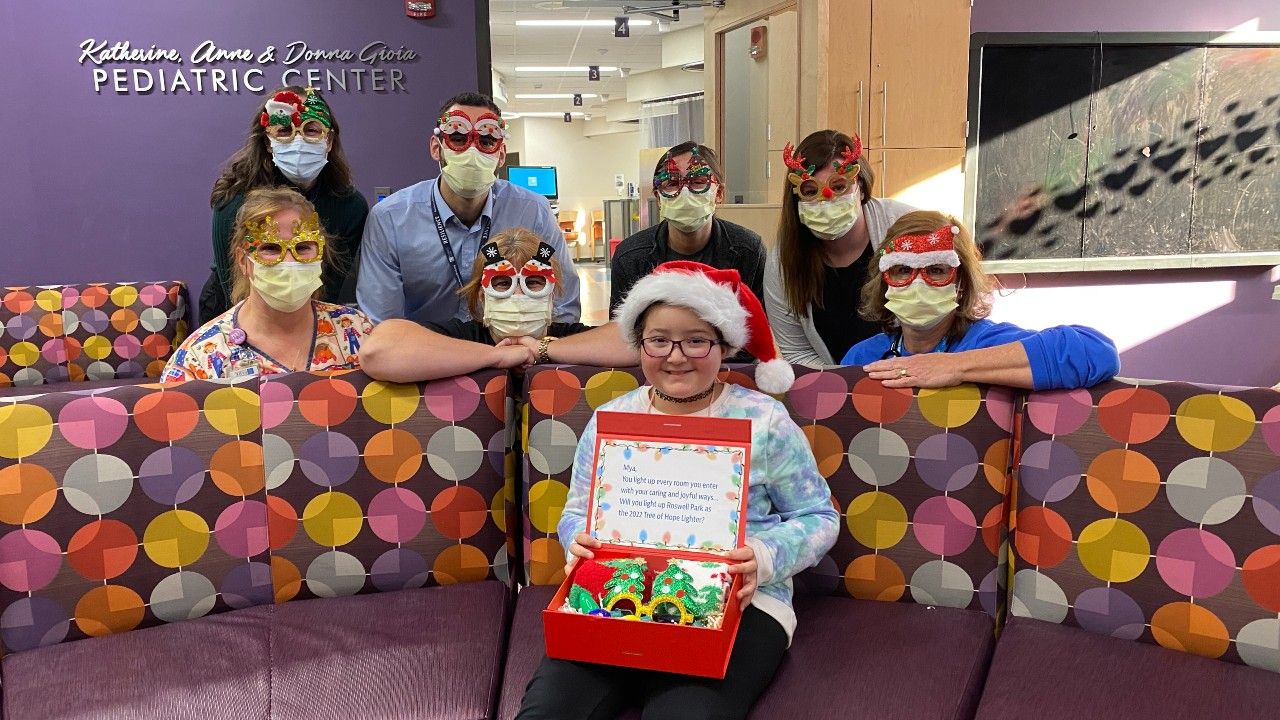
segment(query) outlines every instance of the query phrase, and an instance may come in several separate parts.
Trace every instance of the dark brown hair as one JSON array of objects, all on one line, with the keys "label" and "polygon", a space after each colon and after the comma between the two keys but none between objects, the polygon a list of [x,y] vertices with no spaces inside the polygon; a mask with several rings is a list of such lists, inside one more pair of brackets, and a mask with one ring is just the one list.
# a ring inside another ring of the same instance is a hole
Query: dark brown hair
[{"label": "dark brown hair", "polygon": [[724,182],[724,171],[717,154],[712,148],[692,141],[686,141],[671,148],[659,158],[654,169],[654,178],[664,168],[669,158],[693,152],[693,148],[697,148],[699,155],[710,168],[716,180],[723,186]]},{"label": "dark brown hair", "polygon": [[[823,244],[799,219],[798,201],[784,172],[781,216],[777,238],[781,273],[787,300],[796,316],[808,316],[811,306],[822,307],[825,272]],[[821,167],[829,164],[837,158],[843,150],[855,146],[852,138],[836,130],[820,130],[805,137],[794,151],[805,158],[806,164]],[[857,181],[863,206],[871,200],[874,183],[874,177],[864,151],[860,159]]]},{"label": "dark brown hair", "polygon": [[501,111],[491,96],[479,92],[467,91],[456,95],[450,98],[442,105],[436,118],[433,122],[433,126],[438,118],[444,116],[452,106],[484,107],[500,117]]},{"label": "dark brown hair", "polygon": [[[259,121],[267,102],[279,92],[291,91],[304,96],[308,88],[297,86],[285,86],[272,91],[256,107],[245,142],[229,159],[214,184],[211,192],[210,205],[215,208],[223,206],[234,197],[246,193],[255,188],[275,186],[275,170],[266,131]],[[332,145],[328,153],[328,161],[321,171],[316,181],[316,192],[334,195],[345,195],[354,191],[351,172],[343,152],[338,121],[331,108],[330,136]]]},{"label": "dark brown hair", "polygon": [[[928,234],[948,225],[960,228],[952,243],[960,261],[956,282],[958,308],[947,337],[952,343],[962,339],[974,321],[987,317],[992,309],[991,295],[995,281],[981,271],[981,253],[968,230],[952,216],[937,211],[913,211],[902,216],[888,229],[884,242],[877,248],[877,254],[894,239],[903,235]],[[878,322],[884,331],[893,332],[897,327],[896,318],[885,306],[887,288],[877,262],[874,258],[868,270],[867,279],[862,288],[859,315],[869,321]]]}]

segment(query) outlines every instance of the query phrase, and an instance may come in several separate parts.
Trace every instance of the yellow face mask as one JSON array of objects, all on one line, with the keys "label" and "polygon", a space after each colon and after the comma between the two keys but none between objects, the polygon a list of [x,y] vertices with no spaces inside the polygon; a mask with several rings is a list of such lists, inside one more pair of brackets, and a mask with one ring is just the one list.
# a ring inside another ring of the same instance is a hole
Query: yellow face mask
[{"label": "yellow face mask", "polygon": [[954,282],[942,287],[937,287],[927,284],[921,277],[904,287],[887,287],[885,307],[898,318],[899,324],[916,329],[923,330],[934,327],[958,308],[958,297],[957,288]]}]

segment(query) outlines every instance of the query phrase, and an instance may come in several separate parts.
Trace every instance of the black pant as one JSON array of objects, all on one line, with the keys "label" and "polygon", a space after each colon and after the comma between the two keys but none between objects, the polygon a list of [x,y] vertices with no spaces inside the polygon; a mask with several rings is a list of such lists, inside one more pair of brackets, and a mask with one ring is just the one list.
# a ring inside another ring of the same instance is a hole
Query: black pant
[{"label": "black pant", "polygon": [[775,619],[752,605],[743,614],[725,678],[720,680],[544,658],[527,688],[517,720],[612,720],[631,703],[642,705],[644,720],[737,720],[745,717],[756,699],[771,681],[787,647],[786,633]]}]

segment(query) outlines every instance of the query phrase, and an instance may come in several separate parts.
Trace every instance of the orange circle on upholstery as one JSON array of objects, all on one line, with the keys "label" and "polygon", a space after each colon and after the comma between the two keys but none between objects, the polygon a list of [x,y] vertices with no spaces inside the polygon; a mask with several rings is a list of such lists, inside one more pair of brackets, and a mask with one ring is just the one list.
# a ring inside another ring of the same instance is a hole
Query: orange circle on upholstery
[{"label": "orange circle on upholstery", "polygon": [[471,486],[456,485],[440,491],[431,502],[430,515],[433,523],[439,532],[446,537],[460,540],[476,534],[484,525],[488,518],[488,504],[483,496]]},{"label": "orange circle on upholstery", "polygon": [[80,292],[80,300],[82,304],[89,308],[98,308],[104,306],[109,299],[109,291],[104,287],[100,285],[91,285]]},{"label": "orange circle on upholstery", "polygon": [[139,540],[132,528],[119,520],[96,520],[78,529],[67,543],[67,563],[81,575],[90,581],[103,581],[119,576],[131,567],[138,554]]},{"label": "orange circle on upholstery", "polygon": [[128,308],[120,308],[113,312],[110,318],[111,324],[113,328],[122,333],[127,334],[132,332],[137,328],[139,321],[137,313]]},{"label": "orange circle on upholstery", "polygon": [[152,334],[143,339],[142,348],[145,353],[151,357],[156,358],[166,358],[172,348],[170,340],[163,335],[158,334]]},{"label": "orange circle on upholstery", "polygon": [[267,494],[266,503],[268,510],[268,527],[269,545],[272,550],[278,550],[288,545],[296,533],[298,526],[298,515],[295,509],[284,499],[276,495]]},{"label": "orange circle on upholstery", "polygon": [[436,556],[433,569],[437,582],[442,585],[481,581],[488,577],[490,570],[489,560],[482,550],[470,545],[460,544],[448,546]]},{"label": "orange circle on upholstery", "polygon": [[552,417],[564,414],[574,407],[581,395],[581,386],[578,378],[568,371],[556,369],[537,373],[529,384],[528,401],[538,412]]},{"label": "orange circle on upholstery", "polygon": [[42,316],[38,323],[38,327],[41,333],[47,337],[52,338],[58,337],[64,335],[64,328],[62,312],[51,312]]},{"label": "orange circle on upholstery", "polygon": [[809,444],[816,460],[818,469],[824,478],[828,478],[839,469],[845,459],[845,448],[839,436],[831,429],[822,425],[805,425],[801,429]]},{"label": "orange circle on upholstery", "polygon": [[901,569],[893,560],[878,554],[867,554],[854,559],[845,570],[844,577],[846,589],[852,597],[865,600],[886,601],[897,601],[903,596],[906,586],[905,576]]},{"label": "orange circle on upholstery", "polygon": [[1031,506],[1017,512],[1016,532],[1014,543],[1018,556],[1032,566],[1047,568],[1053,567],[1063,562],[1072,550],[1072,531],[1067,521],[1057,512],[1049,508],[1041,506]]},{"label": "orange circle on upholstery", "polygon": [[117,585],[103,585],[91,589],[82,596],[75,606],[75,622],[85,634],[94,637],[99,637],[131,630],[137,627],[144,617],[145,604],[140,596],[130,588]]},{"label": "orange circle on upholstery", "polygon": [[287,602],[297,596],[302,586],[302,576],[297,567],[290,561],[274,554],[270,559],[271,572],[275,603],[282,603]]},{"label": "orange circle on upholstery", "polygon": [[24,525],[38,521],[50,512],[58,498],[58,485],[52,474],[42,466],[30,463],[17,463],[0,469],[0,498],[4,498],[0,505],[0,521],[10,525]]},{"label": "orange circle on upholstery", "polygon": [[853,405],[858,414],[870,421],[880,424],[889,424],[903,417],[910,408],[914,400],[911,388],[887,388],[879,381],[865,376],[856,383],[851,394]]},{"label": "orange circle on upholstery", "polygon": [[13,290],[5,294],[3,301],[4,307],[13,313],[19,315],[24,314],[31,310],[35,305],[35,298],[29,293],[24,290]]},{"label": "orange circle on upholstery", "polygon": [[217,449],[211,457],[209,470],[210,478],[216,486],[226,494],[235,497],[246,497],[262,490],[265,484],[265,476],[263,450],[260,444],[244,440],[234,440],[226,443]]},{"label": "orange circle on upholstery", "polygon": [[1161,479],[1159,471],[1151,460],[1137,451],[1121,448],[1115,448],[1101,453],[1094,458],[1086,472],[1087,487],[1092,498],[1105,510],[1115,513],[1131,513],[1143,509],[1154,499],[1161,489]]},{"label": "orange circle on upholstery", "polygon": [[358,396],[356,389],[346,380],[328,378],[322,380],[314,381],[304,386],[298,395],[298,408],[302,416],[309,422],[320,427],[329,428],[340,424],[349,418],[356,407]]},{"label": "orange circle on upholstery", "polygon": [[989,446],[983,457],[983,468],[984,476],[991,487],[999,493],[1004,494],[1008,486],[1009,477],[1006,471],[1010,464],[1010,440],[1001,438]]},{"label": "orange circle on upholstery", "polygon": [[159,359],[149,362],[145,370],[146,375],[150,378],[158,378],[161,376],[166,365],[166,361],[162,359]]},{"label": "orange circle on upholstery", "polygon": [[1000,556],[1000,547],[1004,539],[1004,535],[1007,524],[1007,516],[1005,504],[1001,502],[991,508],[982,519],[980,529],[984,545],[993,556]]},{"label": "orange circle on upholstery", "polygon": [[191,396],[179,391],[167,390],[146,395],[136,402],[133,409],[133,421],[142,433],[151,439],[161,442],[172,442],[184,438],[194,430],[200,419],[200,409],[196,400]]},{"label": "orange circle on upholstery", "polygon": [[1174,602],[1161,607],[1152,615],[1150,624],[1154,639],[1161,646],[1211,658],[1217,658],[1223,655],[1229,647],[1230,637],[1226,627],[1216,615],[1204,607],[1187,602]]},{"label": "orange circle on upholstery", "polygon": [[506,373],[489,379],[484,389],[484,401],[487,408],[496,419],[506,421],[506,403],[509,387]]},{"label": "orange circle on upholstery", "polygon": [[556,538],[536,538],[530,543],[528,555],[530,578],[533,585],[557,585],[564,580],[565,549]]},{"label": "orange circle on upholstery", "polygon": [[423,451],[421,444],[413,434],[398,428],[391,428],[379,432],[372,436],[366,444],[363,453],[365,465],[375,478],[386,483],[401,483],[409,480],[418,472],[422,465]]},{"label": "orange circle on upholstery", "polygon": [[1280,613],[1280,545],[1269,545],[1258,549],[1248,556],[1242,566],[1241,574],[1243,584],[1250,597],[1261,606],[1275,613]]},{"label": "orange circle on upholstery", "polygon": [[1122,388],[1107,393],[1097,402],[1097,415],[1099,424],[1108,435],[1119,442],[1131,444],[1147,442],[1160,434],[1168,424],[1171,417],[1171,409],[1168,401],[1163,395],[1149,388]]},{"label": "orange circle on upholstery", "polygon": [[753,379],[745,374],[737,371],[728,370],[724,370],[716,376],[722,383],[738,385],[753,390],[759,390]]},{"label": "orange circle on upholstery", "polygon": [[[71,364],[67,366],[69,374],[69,380],[72,382],[80,382],[86,379],[86,370],[78,365]],[[80,351],[78,342],[76,342],[76,347],[74,355],[73,355],[69,344],[76,341],[68,338],[68,360],[70,361],[79,357]]]},{"label": "orange circle on upholstery", "polygon": [[[66,337],[64,340],[66,357],[68,363],[72,363],[80,357],[83,351],[81,343],[76,338]],[[84,374],[83,369],[80,369],[80,378],[72,377],[71,380],[76,381],[83,379]],[[76,366],[68,366],[69,370]],[[0,359],[0,365],[4,362]]]}]

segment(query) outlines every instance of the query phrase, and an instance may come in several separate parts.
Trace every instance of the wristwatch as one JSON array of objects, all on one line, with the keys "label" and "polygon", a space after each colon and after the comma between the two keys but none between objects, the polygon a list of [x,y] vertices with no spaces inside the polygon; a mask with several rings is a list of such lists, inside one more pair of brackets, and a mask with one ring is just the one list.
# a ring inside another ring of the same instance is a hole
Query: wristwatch
[{"label": "wristwatch", "polygon": [[551,342],[557,340],[558,338],[550,336],[544,336],[539,343],[537,351],[537,363],[542,364],[549,363],[551,360],[549,356],[548,347]]}]

